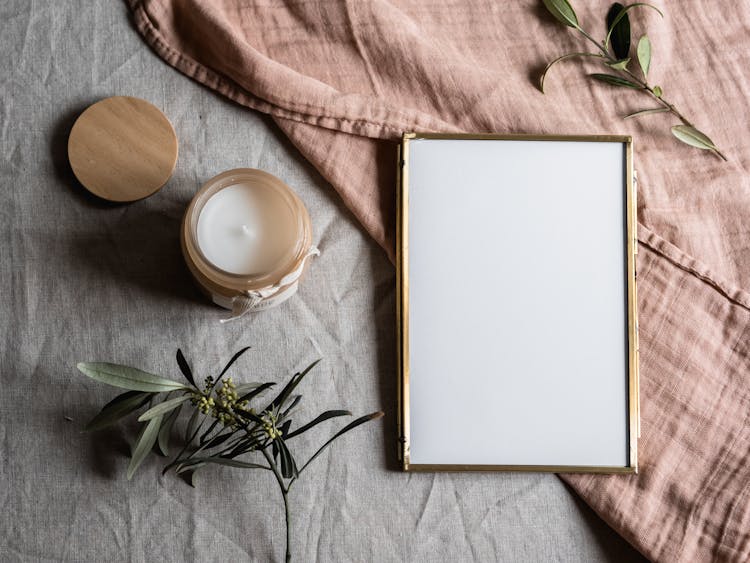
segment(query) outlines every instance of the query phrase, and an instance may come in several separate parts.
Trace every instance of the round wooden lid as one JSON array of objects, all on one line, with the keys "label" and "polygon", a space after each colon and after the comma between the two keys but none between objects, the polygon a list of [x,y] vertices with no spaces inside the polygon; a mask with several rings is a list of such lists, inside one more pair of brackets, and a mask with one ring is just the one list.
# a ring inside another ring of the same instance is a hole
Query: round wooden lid
[{"label": "round wooden lid", "polygon": [[97,196],[113,202],[130,202],[150,196],[161,188],[170,178],[176,164],[178,149],[176,134],[169,120],[157,107],[142,99],[124,96],[117,96],[104,99],[88,107],[77,119],[71,131],[68,142],[68,155],[73,172],[84,187]]}]

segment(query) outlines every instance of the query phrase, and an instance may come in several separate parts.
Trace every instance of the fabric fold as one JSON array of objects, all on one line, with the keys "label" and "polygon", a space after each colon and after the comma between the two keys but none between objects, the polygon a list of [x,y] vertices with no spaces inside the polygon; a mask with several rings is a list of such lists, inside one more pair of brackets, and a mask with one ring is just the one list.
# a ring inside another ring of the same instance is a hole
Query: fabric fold
[{"label": "fabric fold", "polygon": [[720,280],[705,266],[643,227],[639,233],[638,276],[639,285],[641,429],[639,474],[630,476],[560,475],[610,525],[652,561],[747,561],[750,557],[750,361],[750,295]]}]

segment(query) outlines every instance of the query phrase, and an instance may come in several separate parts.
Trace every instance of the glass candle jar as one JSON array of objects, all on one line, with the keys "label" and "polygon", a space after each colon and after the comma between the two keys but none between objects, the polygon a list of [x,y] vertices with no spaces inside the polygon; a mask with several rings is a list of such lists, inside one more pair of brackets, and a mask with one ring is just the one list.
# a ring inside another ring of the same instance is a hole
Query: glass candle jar
[{"label": "glass candle jar", "polygon": [[203,292],[217,305],[232,310],[231,320],[251,311],[264,310],[282,303],[295,293],[308,258],[319,253],[312,243],[312,231],[309,215],[301,200],[289,187],[276,177],[260,170],[243,168],[226,171],[208,180],[193,198],[184,217],[181,230],[181,247],[188,267]]}]

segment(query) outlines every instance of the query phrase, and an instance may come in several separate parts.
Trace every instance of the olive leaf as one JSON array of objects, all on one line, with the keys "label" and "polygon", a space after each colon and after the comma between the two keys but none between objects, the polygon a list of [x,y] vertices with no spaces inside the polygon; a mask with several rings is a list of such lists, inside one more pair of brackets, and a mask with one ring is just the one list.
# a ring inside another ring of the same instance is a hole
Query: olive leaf
[{"label": "olive leaf", "polygon": [[619,3],[614,3],[608,12],[606,18],[606,23],[608,31],[606,42],[611,40],[612,48],[617,59],[623,59],[627,58],[630,48],[631,43],[629,18],[623,5]]},{"label": "olive leaf", "polygon": [[127,472],[127,479],[130,480],[136,471],[153,447],[157,439],[162,420],[162,416],[157,416],[149,420],[136,441],[133,451],[131,460]]},{"label": "olive leaf", "polygon": [[589,74],[590,77],[596,80],[615,86],[626,87],[634,89],[641,89],[641,86],[635,83],[628,80],[615,75],[596,73],[592,74]]},{"label": "olive leaf", "polygon": [[707,150],[717,150],[717,148],[711,139],[706,135],[694,127],[686,125],[676,125],[671,128],[673,135],[682,142],[697,148]]},{"label": "olive leaf", "polygon": [[156,405],[141,415],[138,419],[139,422],[145,422],[157,416],[163,415],[179,406],[185,401],[190,399],[191,395],[185,395],[177,398],[164,401]]},{"label": "olive leaf", "polygon": [[171,432],[174,424],[177,419],[182,408],[180,404],[178,407],[170,412],[164,420],[160,428],[158,435],[158,446],[163,455],[168,456],[169,454],[169,444],[171,436]]},{"label": "olive leaf", "polygon": [[208,440],[210,435],[214,429],[218,426],[220,420],[216,419],[201,435],[199,439],[199,444],[203,444]]},{"label": "olive leaf", "polygon": [[[657,8],[651,4],[638,2],[622,7],[610,23],[608,18],[608,32],[604,44],[605,50],[609,49],[611,37],[614,30],[621,20],[627,17],[627,13],[631,10],[638,7],[647,7],[652,9],[659,13],[659,15],[663,17],[663,13]],[[614,4],[610,12],[613,10],[615,5]],[[628,25],[628,33],[629,31],[629,23]]]},{"label": "olive leaf", "polygon": [[650,68],[651,58],[651,44],[648,36],[644,34],[639,40],[637,47],[637,57],[644,77],[646,77]]},{"label": "olive leaf", "polygon": [[181,350],[178,347],[176,355],[176,359],[179,367],[184,376],[187,380],[193,387],[197,387],[190,367]]},{"label": "olive leaf", "polygon": [[617,70],[622,70],[627,68],[627,66],[631,59],[629,57],[612,63],[605,63],[611,68]]},{"label": "olive leaf", "polygon": [[219,445],[223,443],[230,438],[233,437],[233,433],[229,433],[227,434],[218,434],[210,439],[205,445],[205,449],[210,449]]},{"label": "olive leaf", "polygon": [[336,417],[345,416],[351,416],[351,412],[347,410],[330,410],[323,413],[310,422],[288,433],[284,433],[285,440],[288,440],[295,436],[299,435],[303,433],[326,420]]},{"label": "olive leaf", "polygon": [[385,415],[381,410],[361,417],[350,423],[340,430],[319,448],[307,462],[299,470],[299,474],[315,459],[335,440],[344,434],[360,425],[372,420],[380,418]]},{"label": "olive leaf", "polygon": [[188,463],[183,464],[179,472],[183,472],[200,464],[201,465],[209,463],[240,468],[257,468],[269,470],[271,469],[267,465],[252,463],[224,457],[211,456],[191,458]]},{"label": "olive leaf", "polygon": [[629,119],[645,115],[668,112],[671,111],[665,107],[660,108],[656,108],[640,110],[639,111],[633,112],[624,116],[623,119]]},{"label": "olive leaf", "polygon": [[285,401],[288,399],[292,392],[302,380],[322,359],[318,359],[313,362],[303,371],[294,375],[287,384],[277,396],[264,410],[269,411],[284,406]]},{"label": "olive leaf", "polygon": [[290,404],[280,415],[279,418],[282,419],[286,419],[292,412],[295,407],[299,404],[302,399],[302,395],[294,395]]},{"label": "olive leaf", "polygon": [[101,410],[85,427],[85,431],[93,431],[102,429],[111,425],[125,416],[145,405],[153,395],[153,393],[134,391],[128,391],[119,395],[104,406]]},{"label": "olive leaf", "polygon": [[262,385],[262,382],[247,382],[245,383],[238,383],[235,389],[239,396]]},{"label": "olive leaf", "polygon": [[184,441],[189,444],[192,440],[197,432],[199,425],[198,420],[200,415],[200,411],[196,409],[191,416],[185,429]]},{"label": "olive leaf", "polygon": [[557,63],[565,60],[577,57],[594,57],[601,58],[601,55],[593,53],[581,52],[576,52],[563,55],[551,61],[545,68],[540,77],[539,86],[540,91],[544,94],[544,84],[546,76],[551,67]]},{"label": "olive leaf", "polygon": [[151,392],[161,392],[188,389],[185,385],[135,368],[116,364],[99,362],[84,362],[77,364],[77,368],[88,377],[109,385],[136,391]]},{"label": "olive leaf", "polygon": [[543,4],[551,14],[555,18],[564,25],[575,28],[579,28],[577,17],[571,5],[565,0],[543,0]]},{"label": "olive leaf", "polygon": [[230,368],[244,353],[248,351],[251,347],[248,346],[243,348],[234,355],[226,365],[218,377],[216,381],[217,383],[221,379]]},{"label": "olive leaf", "polygon": [[286,439],[288,434],[290,433],[289,430],[291,426],[293,420],[289,419],[288,418],[279,428],[279,430],[283,438]]},{"label": "olive leaf", "polygon": [[298,470],[294,459],[285,442],[282,438],[279,438],[274,441],[278,447],[282,477],[289,479],[298,475]]},{"label": "olive leaf", "polygon": [[[175,472],[178,474],[192,470],[193,472],[199,468],[206,465],[206,462],[198,462],[194,463],[186,462],[188,463],[181,464],[176,467]],[[194,486],[191,481],[190,486]]]},{"label": "olive leaf", "polygon": [[244,386],[238,386],[235,391],[240,395],[239,402],[248,401],[260,395],[269,388],[276,384],[273,382],[267,382],[262,384],[255,386],[244,394],[239,390]]}]

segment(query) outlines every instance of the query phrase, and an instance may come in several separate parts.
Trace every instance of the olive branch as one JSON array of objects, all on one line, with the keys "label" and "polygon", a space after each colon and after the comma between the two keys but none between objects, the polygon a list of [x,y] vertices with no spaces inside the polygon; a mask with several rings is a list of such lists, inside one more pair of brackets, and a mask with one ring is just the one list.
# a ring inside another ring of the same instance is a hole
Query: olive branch
[{"label": "olive branch", "polygon": [[[235,354],[216,378],[206,377],[202,386],[197,385],[191,369],[181,350],[177,350],[176,361],[188,385],[123,365],[95,362],[77,364],[78,369],[90,378],[103,383],[128,390],[107,403],[86,426],[87,432],[102,429],[143,408],[148,407],[137,419],[144,425],[133,447],[127,474],[129,480],[156,445],[163,456],[168,456],[174,426],[183,406],[193,409],[182,436],[182,448],[164,468],[163,474],[172,469],[178,474],[183,474],[191,485],[194,472],[207,465],[214,464],[239,468],[267,470],[273,474],[283,497],[286,526],[286,562],[291,561],[291,535],[289,493],[292,486],[306,469],[334,440],[360,425],[384,415],[379,411],[355,419],[335,433],[300,467],[286,443],[321,423],[333,418],[352,415],[348,410],[327,410],[303,425],[293,428],[292,417],[303,396],[292,393],[320,360],[315,361],[304,370],[293,375],[280,392],[260,409],[252,408],[249,403],[259,400],[276,383],[272,382],[236,383],[226,374],[230,368],[250,347],[245,347]],[[247,454],[262,454],[263,460],[249,461]]]},{"label": "olive branch", "polygon": [[648,84],[647,77],[651,65],[652,53],[651,42],[646,34],[641,36],[636,47],[636,55],[640,70],[640,76],[629,68],[631,62],[630,51],[631,44],[630,27],[628,12],[636,8],[650,8],[663,17],[661,10],[651,4],[638,2],[624,6],[618,2],[612,5],[606,16],[607,35],[603,41],[599,41],[580,26],[574,10],[567,0],[543,0],[544,6],[559,22],[578,31],[582,36],[596,47],[596,52],[577,52],[565,54],[551,61],[544,70],[540,78],[539,87],[543,94],[546,75],[555,64],[572,58],[589,58],[600,61],[611,72],[605,73],[593,73],[588,76],[594,80],[614,86],[638,90],[651,97],[658,105],[654,107],[638,110],[623,117],[627,119],[659,113],[670,113],[682,122],[671,127],[671,132],[679,140],[691,146],[712,152],[726,162],[726,157],[706,134],[697,129],[675,106],[664,98],[662,87]]}]

